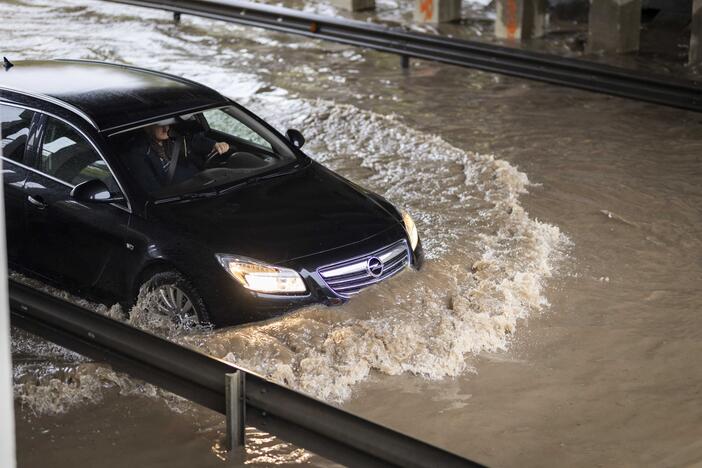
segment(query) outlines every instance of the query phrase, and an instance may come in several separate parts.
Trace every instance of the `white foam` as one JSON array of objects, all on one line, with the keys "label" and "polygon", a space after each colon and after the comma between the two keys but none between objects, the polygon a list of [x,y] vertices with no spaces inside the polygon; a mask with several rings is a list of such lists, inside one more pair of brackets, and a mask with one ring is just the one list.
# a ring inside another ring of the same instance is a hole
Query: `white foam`
[{"label": "white foam", "polygon": [[[549,305],[544,293],[544,281],[551,276],[567,239],[553,226],[530,218],[518,201],[529,185],[527,176],[505,161],[455,148],[436,136],[418,132],[402,124],[396,116],[384,116],[321,100],[312,102],[287,100],[283,104],[260,101],[248,103],[265,115],[268,108],[279,111],[268,116],[282,129],[291,126],[304,128],[314,157],[384,194],[400,206],[408,206],[417,219],[430,259],[422,272],[404,274],[357,297],[350,304],[326,313],[316,306],[285,317],[275,323],[215,332],[203,346],[230,361],[255,369],[280,382],[328,401],[340,402],[350,397],[354,386],[368,378],[371,372],[393,375],[410,372],[433,380],[474,370],[470,357],[484,351],[505,350],[520,320]],[[232,351],[227,351],[229,342],[238,342]],[[301,345],[299,337],[307,335],[306,343]],[[296,116],[285,122],[285,115]],[[282,104],[288,112],[279,112]]]},{"label": "white foam", "polygon": [[[368,378],[371,372],[392,375],[409,372],[432,380],[474,371],[470,358],[479,352],[505,350],[521,319],[549,305],[544,293],[544,281],[553,274],[555,262],[567,240],[556,227],[530,218],[518,201],[529,185],[527,176],[508,163],[493,156],[461,151],[438,137],[418,132],[402,124],[397,117],[380,115],[325,101],[288,101],[283,101],[290,112],[271,115],[281,128],[294,125],[305,129],[314,157],[353,176],[364,175],[360,182],[379,191],[401,206],[408,206],[415,216],[430,258],[421,273],[408,272],[359,296],[342,308],[312,307],[264,324],[212,332],[187,334],[153,313],[141,302],[131,311],[130,323],[260,372],[279,382],[328,401],[341,402],[351,397],[354,386]],[[23,401],[42,400],[63,390],[71,395],[59,407],[90,399],[85,396],[101,388],[100,381],[79,373],[79,377],[61,385],[51,380],[47,390],[19,391]],[[123,317],[118,309],[93,304],[54,290],[63,297],[114,317]],[[282,104],[259,101],[250,103],[265,114]],[[292,122],[281,121],[280,115],[296,115]]]},{"label": "white foam", "polygon": [[[351,397],[355,386],[372,375],[412,373],[424,378],[437,379],[474,371],[472,357],[484,351],[506,350],[522,319],[549,306],[544,290],[546,280],[553,274],[567,239],[553,226],[528,217],[519,200],[531,185],[526,175],[504,160],[454,147],[436,135],[420,132],[404,124],[401,117],[364,111],[352,106],[293,98],[284,90],[254,94],[271,86],[263,81],[266,63],[282,59],[265,50],[262,54],[225,46],[214,50],[210,33],[220,31],[226,39],[233,26],[202,19],[189,19],[178,38],[168,33],[172,27],[167,13],[99,3],[73,2],[49,14],[36,3],[0,7],[11,18],[0,31],[15,34],[7,46],[16,58],[79,57],[125,62],[184,75],[238,97],[256,94],[246,102],[282,130],[293,126],[302,130],[308,141],[306,149],[314,158],[354,181],[381,194],[414,215],[429,259],[421,273],[409,272],[363,293],[346,306],[337,308],[311,307],[271,322],[215,332],[201,331],[190,333],[151,313],[143,300],[131,313],[130,323],[261,372],[271,378],[324,399],[339,402]],[[68,374],[55,374],[64,386],[52,382],[53,390],[15,389],[25,405],[34,400],[38,411],[53,407],[42,402],[59,392],[76,393],[58,406],[65,409],[86,399],[82,391],[100,394],[104,377],[93,379],[86,376],[98,368],[84,366],[69,383]],[[272,36],[240,28],[242,46],[254,48],[255,44],[282,45]],[[107,315],[124,320],[121,309],[91,303],[48,287],[53,293]],[[52,41],[30,32],[35,22],[62,28],[62,34]],[[37,347],[35,358],[59,359],[81,367],[83,360]],[[362,61],[362,54],[350,49],[345,52]],[[293,41],[286,48],[309,44]]]}]

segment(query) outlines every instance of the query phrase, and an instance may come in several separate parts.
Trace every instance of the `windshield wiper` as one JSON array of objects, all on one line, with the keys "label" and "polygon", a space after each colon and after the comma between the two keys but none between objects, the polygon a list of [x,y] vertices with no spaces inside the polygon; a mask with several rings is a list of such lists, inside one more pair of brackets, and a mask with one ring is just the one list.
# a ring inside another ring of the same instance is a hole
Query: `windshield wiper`
[{"label": "windshield wiper", "polygon": [[255,176],[245,180],[246,185],[257,183],[263,180],[265,180],[280,177],[297,173],[300,168],[300,164],[295,164],[292,169],[285,171],[277,171],[259,176]]},{"label": "windshield wiper", "polygon": [[293,174],[304,168],[303,163],[299,163],[294,165],[291,169],[283,171],[276,171],[266,174],[258,176],[254,176],[216,191],[200,192],[195,192],[175,195],[156,200],[154,203],[159,204],[168,203],[178,201],[190,200],[217,197],[234,191],[244,186],[257,183],[266,180]]},{"label": "windshield wiper", "polygon": [[171,202],[189,200],[199,199],[210,198],[218,196],[221,193],[217,191],[210,191],[208,192],[196,192],[181,194],[176,195],[156,200],[154,203],[157,204],[169,203]]}]

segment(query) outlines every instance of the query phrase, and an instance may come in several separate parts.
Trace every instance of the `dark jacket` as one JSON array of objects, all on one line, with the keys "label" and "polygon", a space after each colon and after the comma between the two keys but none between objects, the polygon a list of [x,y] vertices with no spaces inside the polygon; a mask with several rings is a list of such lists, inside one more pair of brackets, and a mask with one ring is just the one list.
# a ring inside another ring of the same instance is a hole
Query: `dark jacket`
[{"label": "dark jacket", "polygon": [[173,149],[176,145],[176,139],[172,138],[164,144],[164,159],[160,156],[158,151],[146,135],[139,135],[129,142],[129,149],[126,154],[127,166],[138,184],[148,193],[153,193],[166,186],[176,184],[190,178],[204,168],[206,157],[214,147],[215,141],[205,137],[202,132],[184,137],[177,137],[181,140],[177,165],[172,180],[168,182],[169,168],[173,155]]}]

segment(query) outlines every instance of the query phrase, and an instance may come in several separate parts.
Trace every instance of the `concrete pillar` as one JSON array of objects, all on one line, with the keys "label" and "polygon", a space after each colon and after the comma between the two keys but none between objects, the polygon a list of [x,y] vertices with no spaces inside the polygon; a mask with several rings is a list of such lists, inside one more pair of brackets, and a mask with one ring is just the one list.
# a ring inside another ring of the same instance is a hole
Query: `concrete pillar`
[{"label": "concrete pillar", "polygon": [[415,22],[435,24],[453,21],[460,19],[461,15],[461,0],[415,0],[414,18]]},{"label": "concrete pillar", "polygon": [[496,9],[495,34],[498,39],[517,40],[528,39],[543,36],[548,23],[547,8],[547,0],[496,0]]},{"label": "concrete pillar", "polygon": [[702,0],[694,0],[692,8],[691,37],[690,41],[689,60],[690,64],[697,64],[702,63]]},{"label": "concrete pillar", "polygon": [[349,11],[355,11],[370,10],[375,9],[375,0],[330,0],[331,4],[341,9]]},{"label": "concrete pillar", "polygon": [[[15,447],[14,409],[10,339],[9,308],[7,282],[7,264],[5,230],[5,220],[2,188],[0,188],[0,466],[11,468],[16,467]],[[0,169],[2,169],[2,162],[0,158]]]},{"label": "concrete pillar", "polygon": [[640,36],[642,0],[591,0],[589,18],[589,37],[588,48],[589,52],[624,53],[638,50]]}]

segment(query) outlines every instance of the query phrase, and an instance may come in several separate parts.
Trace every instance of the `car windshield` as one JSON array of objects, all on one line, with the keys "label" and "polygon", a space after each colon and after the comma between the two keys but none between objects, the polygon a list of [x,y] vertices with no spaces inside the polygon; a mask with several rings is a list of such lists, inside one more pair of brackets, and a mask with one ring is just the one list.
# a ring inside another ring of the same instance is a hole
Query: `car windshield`
[{"label": "car windshield", "polygon": [[232,105],[192,114],[182,115],[109,137],[115,155],[121,159],[132,178],[152,199],[166,201],[192,195],[213,194],[259,175],[274,173],[298,160],[293,152],[276,134],[243,111]]}]

